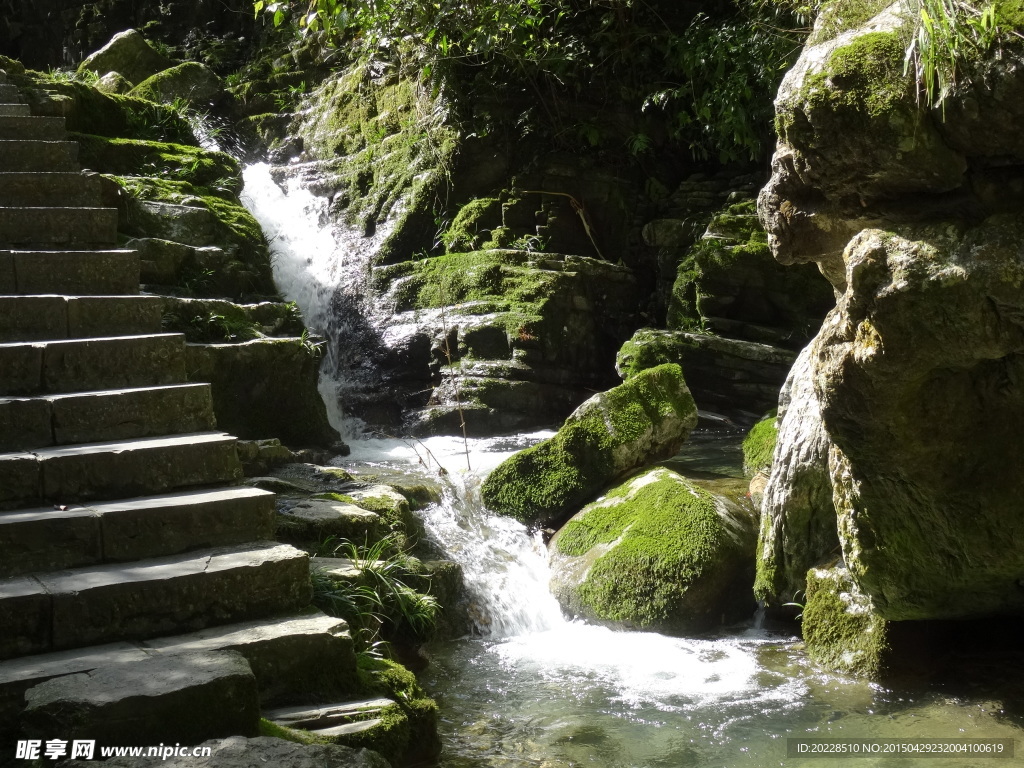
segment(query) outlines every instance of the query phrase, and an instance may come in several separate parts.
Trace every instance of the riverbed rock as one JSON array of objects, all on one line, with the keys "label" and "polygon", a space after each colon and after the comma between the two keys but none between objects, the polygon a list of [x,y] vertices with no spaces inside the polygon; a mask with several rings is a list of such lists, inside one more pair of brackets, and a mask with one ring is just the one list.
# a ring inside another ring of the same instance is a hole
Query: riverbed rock
[{"label": "riverbed rock", "polygon": [[877,615],[871,598],[861,592],[845,567],[836,566],[829,568],[816,568],[809,570],[806,576],[807,590],[802,612],[801,629],[808,653],[813,660],[832,671],[868,678],[876,678],[884,671],[889,661],[889,632],[891,623]]},{"label": "riverbed rock", "polygon": [[514,517],[528,524],[548,523],[565,519],[604,487],[644,465],[676,454],[697,421],[696,407],[678,365],[666,364],[643,371],[619,386],[590,398],[572,413],[555,436],[512,456],[491,472],[481,489],[484,502],[494,511]]},{"label": "riverbed rock", "polygon": [[810,345],[799,356],[782,390],[778,409],[776,442],[768,481],[763,493],[759,540],[757,550],[755,592],[758,599],[773,607],[799,598],[806,588],[806,574],[809,569],[835,556],[839,549],[835,507],[832,500],[832,485],[828,469],[828,458],[831,442],[822,422],[820,402],[814,388],[815,349]]},{"label": "riverbed rock", "polygon": [[111,72],[117,72],[130,82],[137,85],[149,77],[174,65],[174,62],[154,49],[138,30],[130,29],[114,35],[106,45],[86,58],[79,66],[79,71],[91,71],[101,76]]},{"label": "riverbed rock", "polygon": [[553,592],[567,614],[624,627],[678,634],[701,629],[749,616],[753,606],[751,554],[757,536],[754,510],[740,507],[724,497],[711,494],[668,469],[660,468],[638,475],[584,508],[560,529],[550,543]]}]

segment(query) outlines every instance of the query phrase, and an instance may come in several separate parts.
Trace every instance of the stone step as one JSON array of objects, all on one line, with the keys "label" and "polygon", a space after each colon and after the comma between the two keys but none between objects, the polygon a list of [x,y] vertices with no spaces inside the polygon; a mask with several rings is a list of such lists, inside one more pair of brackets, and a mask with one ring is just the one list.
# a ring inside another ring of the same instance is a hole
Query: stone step
[{"label": "stone step", "polygon": [[75,296],[38,294],[21,296],[0,296],[0,343],[24,341],[90,338],[160,333],[162,325],[163,299],[156,296]]},{"label": "stone step", "polygon": [[215,421],[209,384],[196,383],[157,387],[121,389],[20,398],[0,398],[0,451],[25,451],[57,445],[110,441],[214,430]]},{"label": "stone step", "polygon": [[[29,207],[101,207],[102,195],[102,182],[99,176],[74,172],[10,172],[0,174],[0,206]],[[27,118],[0,118],[0,132],[4,120],[27,119]]]},{"label": "stone step", "polygon": [[75,568],[109,562],[120,562],[179,554],[196,549],[240,544],[272,538],[274,531],[274,494],[247,488],[191,491],[109,502],[0,512],[0,550],[5,554],[0,566],[0,578],[53,570]]},{"label": "stone step", "polygon": [[[64,118],[56,117],[13,115],[0,115],[0,140],[31,139],[49,141],[57,141],[64,140],[66,134]],[[1,91],[4,86],[0,86]]]},{"label": "stone step", "polygon": [[0,102],[8,104],[19,104],[25,102],[21,94],[19,89],[15,86],[4,81],[0,83]]},{"label": "stone step", "polygon": [[21,717],[21,729],[25,737],[46,740],[59,733],[64,740],[91,739],[101,744],[114,743],[127,734],[145,744],[197,744],[209,739],[236,735],[257,736],[259,732],[259,702],[256,681],[249,664],[240,654],[229,650],[156,657],[98,668],[91,671],[52,679],[30,689],[25,693],[26,707]]},{"label": "stone step", "polygon": [[263,703],[337,696],[354,689],[357,684],[352,639],[345,621],[318,612],[218,626],[191,633],[135,642],[125,642],[23,657],[0,662],[0,739],[4,734],[4,724],[15,724],[25,704],[25,692],[36,685],[60,676],[90,672],[98,668],[137,661],[157,655],[175,655],[186,652],[231,650],[238,652],[249,662],[256,679]]},{"label": "stone step", "polygon": [[0,104],[0,116],[8,116],[12,115],[21,116],[27,116],[31,115],[30,107],[26,104],[18,104],[10,103],[8,104]]},{"label": "stone step", "polygon": [[184,353],[184,336],[180,334],[151,334],[143,335],[10,343],[0,343],[0,371],[4,372],[0,385],[0,395],[26,395],[62,393],[175,384],[185,382]]},{"label": "stone step", "polygon": [[0,171],[15,171],[19,172],[34,171],[52,172],[57,171],[78,171],[78,143],[70,141],[15,140],[0,140]]},{"label": "stone step", "polygon": [[309,603],[311,596],[306,553],[287,545],[261,541],[244,547],[211,549],[163,558],[17,577],[0,581],[0,625],[6,629],[0,636],[0,659],[88,646],[119,640],[147,639],[183,629],[194,631],[213,626],[298,611]]},{"label": "stone step", "polygon": [[11,246],[21,245],[35,247],[68,246],[103,247],[113,245],[117,239],[118,213],[115,208],[85,207],[0,207],[0,244]]},{"label": "stone step", "polygon": [[95,499],[116,499],[239,480],[242,474],[235,447],[236,438],[222,433],[210,432],[123,441],[96,443],[0,454],[0,509],[24,508],[49,503],[63,506]]},{"label": "stone step", "polygon": [[139,293],[139,255],[134,250],[68,250],[60,251],[38,250],[0,250],[0,294],[15,295],[58,293],[77,295],[134,294]]}]

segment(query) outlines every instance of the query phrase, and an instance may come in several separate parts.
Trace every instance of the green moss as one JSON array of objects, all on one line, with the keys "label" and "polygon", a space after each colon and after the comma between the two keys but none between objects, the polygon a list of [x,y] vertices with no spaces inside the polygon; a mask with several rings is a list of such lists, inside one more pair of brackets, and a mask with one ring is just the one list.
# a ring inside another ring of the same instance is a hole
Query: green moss
[{"label": "green moss", "polygon": [[869,599],[862,595],[844,568],[812,569],[807,573],[807,591],[802,620],[802,632],[810,655],[817,662],[834,671],[870,678],[876,677],[884,670],[888,648],[888,623],[875,614]]},{"label": "green moss", "polygon": [[121,176],[150,176],[165,180],[187,182],[198,187],[214,187],[227,183],[237,188],[241,170],[236,160],[225,153],[207,151],[195,146],[135,139],[116,138],[87,134],[71,133],[68,138],[79,143],[81,164],[97,172]]},{"label": "green moss", "polygon": [[814,32],[808,40],[811,45],[834,38],[845,31],[856,28],[873,18],[888,6],[892,4],[893,0],[833,0],[824,4],[819,12],[819,18]]},{"label": "green moss", "polygon": [[449,227],[442,235],[442,241],[448,253],[457,252],[474,251],[483,248],[494,247],[494,231],[502,227],[502,203],[498,198],[489,197],[475,199],[461,208]]},{"label": "green moss", "polygon": [[353,505],[365,510],[378,514],[392,533],[396,535],[399,546],[403,548],[418,539],[422,532],[422,523],[413,513],[408,502],[404,497],[401,501],[389,496],[355,498],[346,494],[334,493],[322,493],[313,496],[314,499],[325,499]]},{"label": "green moss", "polygon": [[836,49],[831,55],[823,70],[807,77],[801,94],[812,109],[819,108],[842,112],[851,119],[860,118],[861,123],[873,118],[885,118],[904,104],[913,80],[902,71],[906,45],[900,32],[874,32],[857,37],[847,45]]},{"label": "green moss", "polygon": [[729,571],[743,556],[741,546],[721,516],[714,495],[664,468],[642,474],[590,505],[563,527],[553,544],[558,555],[587,558],[587,572],[568,602],[588,618],[625,624],[642,629],[681,631],[717,620],[727,601],[720,600],[724,586],[732,579]]},{"label": "green moss", "polygon": [[1009,30],[1024,31],[1024,0],[996,0],[996,17],[1000,26],[1004,30]]},{"label": "green moss", "polygon": [[329,744],[333,741],[305,730],[288,728],[277,724],[265,718],[261,718],[259,724],[259,735],[301,744]]},{"label": "green moss", "polygon": [[584,503],[600,489],[636,466],[617,466],[616,452],[670,416],[686,422],[697,410],[685,386],[680,366],[667,364],[643,372],[600,396],[572,415],[554,437],[512,456],[493,471],[482,486],[483,501],[494,511],[511,516],[527,524],[557,520]]},{"label": "green moss", "polygon": [[758,472],[768,470],[771,466],[778,434],[776,417],[772,416],[756,423],[744,439],[742,446],[744,458],[744,469],[746,473],[752,475]]},{"label": "green moss", "polygon": [[616,359],[616,368],[624,380],[628,380],[642,371],[669,363],[679,364],[682,358],[684,347],[672,334],[652,329],[641,329],[619,349]]}]

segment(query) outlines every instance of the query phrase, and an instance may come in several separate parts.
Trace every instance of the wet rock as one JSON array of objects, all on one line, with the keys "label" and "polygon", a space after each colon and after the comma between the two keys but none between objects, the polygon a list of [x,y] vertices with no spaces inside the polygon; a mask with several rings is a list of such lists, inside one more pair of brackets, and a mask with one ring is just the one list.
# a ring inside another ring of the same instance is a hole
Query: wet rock
[{"label": "wet rock", "polygon": [[385,528],[378,514],[347,503],[330,500],[309,499],[290,506],[278,516],[277,535],[278,540],[308,546],[316,546],[330,538],[360,542],[378,540],[385,532]]},{"label": "wet rock", "polygon": [[149,77],[174,65],[174,62],[156,51],[137,30],[130,29],[114,35],[106,45],[86,58],[79,66],[79,71],[88,70],[102,76],[112,72],[117,72],[130,82],[137,85]]},{"label": "wet rock", "polygon": [[619,626],[671,633],[684,633],[749,616],[753,606],[750,553],[757,532],[754,512],[704,490],[667,469],[659,468],[635,477],[584,508],[559,530],[551,542],[552,590],[567,614]]},{"label": "wet rock", "polygon": [[104,75],[96,82],[95,87],[98,91],[107,94],[126,94],[132,89],[133,85],[125,78],[117,72],[109,72]]},{"label": "wet rock", "polygon": [[675,454],[697,422],[696,407],[678,365],[667,364],[641,372],[616,388],[594,396],[572,413],[555,436],[509,458],[490,473],[481,490],[484,502],[494,511],[514,517],[529,524],[546,523],[563,519],[613,481],[648,463]]}]

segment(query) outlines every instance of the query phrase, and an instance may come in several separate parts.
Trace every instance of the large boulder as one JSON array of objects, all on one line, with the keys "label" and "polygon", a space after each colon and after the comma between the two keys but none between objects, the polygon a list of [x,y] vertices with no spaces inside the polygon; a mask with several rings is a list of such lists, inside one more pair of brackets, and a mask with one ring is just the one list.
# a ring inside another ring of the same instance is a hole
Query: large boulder
[{"label": "large boulder", "polygon": [[210,68],[200,62],[186,62],[154,74],[136,85],[129,95],[157,102],[170,103],[180,100],[199,106],[208,106],[219,101],[226,95],[222,81]]},{"label": "large boulder", "polygon": [[102,77],[111,72],[116,72],[133,84],[138,84],[155,74],[173,66],[174,62],[153,48],[140,32],[132,28],[114,35],[106,45],[86,58],[79,66],[79,71],[91,71]]},{"label": "large boulder", "polygon": [[751,556],[757,532],[753,511],[708,492],[668,469],[656,468],[633,478],[577,513],[551,540],[552,590],[567,614],[618,626],[678,634],[749,616],[754,604],[751,588]]},{"label": "large boulder", "polygon": [[590,398],[571,414],[555,436],[512,456],[492,471],[482,487],[483,500],[493,511],[514,517],[528,524],[551,523],[565,519],[612,482],[649,463],[675,455],[697,422],[697,410],[678,364],[666,364],[642,372],[619,386]]}]

